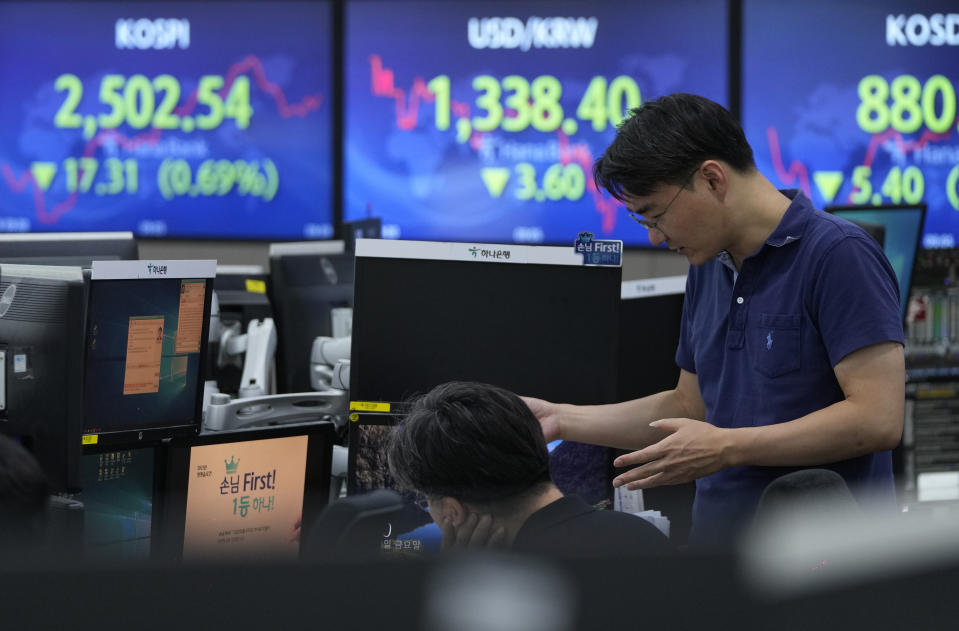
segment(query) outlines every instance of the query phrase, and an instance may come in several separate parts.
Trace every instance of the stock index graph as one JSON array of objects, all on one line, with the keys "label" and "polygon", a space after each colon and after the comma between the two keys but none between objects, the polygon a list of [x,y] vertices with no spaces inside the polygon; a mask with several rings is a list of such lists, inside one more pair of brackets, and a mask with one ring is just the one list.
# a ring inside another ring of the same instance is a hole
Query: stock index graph
[{"label": "stock index graph", "polygon": [[346,4],[345,169],[344,220],[381,217],[384,237],[414,239],[571,244],[584,229],[601,238],[621,239],[628,245],[649,246],[646,231],[630,221],[620,203],[594,187],[591,167],[614,137],[616,127],[628,110],[658,96],[681,91],[697,93],[727,103],[727,8],[724,0],[675,2],[418,2],[360,1]]},{"label": "stock index graph", "polygon": [[330,106],[331,73],[330,6],[328,2],[219,2],[213,3],[13,2],[0,4],[0,116],[6,123],[0,131],[0,231],[131,230],[142,236],[245,238],[328,238],[332,236]]},{"label": "stock index graph", "polygon": [[787,4],[745,0],[743,10],[743,118],[745,131],[754,149],[758,167],[780,187],[800,188],[820,207],[835,204],[875,205],[928,203],[922,245],[927,248],[959,246],[959,144],[957,132],[956,92],[959,87],[959,14],[954,3],[942,0],[898,1],[813,0]]}]

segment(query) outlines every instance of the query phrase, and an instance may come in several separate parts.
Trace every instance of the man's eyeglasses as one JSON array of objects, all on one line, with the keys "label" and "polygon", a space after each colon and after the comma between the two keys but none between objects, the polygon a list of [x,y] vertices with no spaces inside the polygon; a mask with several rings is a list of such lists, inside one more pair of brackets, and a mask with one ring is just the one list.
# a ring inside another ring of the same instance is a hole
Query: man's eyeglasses
[{"label": "man's eyeglasses", "polygon": [[635,221],[648,230],[654,230],[664,233],[660,226],[661,221],[683,190],[685,190],[698,169],[696,168],[685,179],[671,200],[666,205],[663,211],[657,215],[654,219],[649,220],[640,218],[639,214],[627,209],[629,216]]}]

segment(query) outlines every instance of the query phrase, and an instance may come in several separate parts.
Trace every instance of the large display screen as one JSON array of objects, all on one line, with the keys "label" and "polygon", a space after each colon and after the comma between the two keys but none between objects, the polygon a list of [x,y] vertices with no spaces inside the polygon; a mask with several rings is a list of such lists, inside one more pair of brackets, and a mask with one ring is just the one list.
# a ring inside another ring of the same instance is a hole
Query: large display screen
[{"label": "large display screen", "polygon": [[329,2],[8,2],[0,3],[0,185],[0,231],[73,231],[132,230],[139,236],[242,238],[331,238],[331,8]]},{"label": "large display screen", "polygon": [[727,9],[725,1],[679,0],[667,3],[647,1],[599,2],[410,2],[354,1],[346,5],[345,189],[344,220],[381,217],[383,237],[425,240],[569,244],[582,230],[637,246],[650,245],[645,231],[629,220],[621,204],[595,189],[591,164],[605,151],[626,111],[645,101],[674,92],[693,92],[727,103]]},{"label": "large display screen", "polygon": [[927,248],[959,246],[959,146],[956,134],[956,92],[959,87],[959,14],[955,3],[944,0],[877,0],[866,3],[853,0],[811,0],[800,3],[773,3],[760,0],[743,1],[743,117],[746,134],[754,148],[758,167],[780,187],[800,188],[820,207],[831,204],[916,204],[924,201],[928,206],[922,245]]}]

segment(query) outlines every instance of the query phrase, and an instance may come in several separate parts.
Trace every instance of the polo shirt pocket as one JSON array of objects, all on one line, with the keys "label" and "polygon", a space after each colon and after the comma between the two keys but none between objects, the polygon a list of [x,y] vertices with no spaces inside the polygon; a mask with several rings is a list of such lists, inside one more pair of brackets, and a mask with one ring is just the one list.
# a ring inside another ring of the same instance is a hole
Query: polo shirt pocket
[{"label": "polo shirt pocket", "polygon": [[774,378],[798,370],[801,364],[800,347],[800,333],[801,315],[761,313],[758,325],[750,326],[748,348],[753,364],[758,371],[768,377]]}]

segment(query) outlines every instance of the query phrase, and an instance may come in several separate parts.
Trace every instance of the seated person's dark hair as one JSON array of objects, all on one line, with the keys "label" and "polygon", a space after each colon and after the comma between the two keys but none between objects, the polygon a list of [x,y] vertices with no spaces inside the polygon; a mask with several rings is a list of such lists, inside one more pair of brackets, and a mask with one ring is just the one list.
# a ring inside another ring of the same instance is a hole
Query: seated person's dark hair
[{"label": "seated person's dark hair", "polygon": [[413,401],[410,412],[398,430],[392,433],[388,450],[391,473],[400,485],[433,497],[452,496],[467,502],[485,504],[517,495],[538,484],[550,481],[548,452],[539,422],[518,396],[497,386],[470,382],[450,382],[436,387],[427,394]]},{"label": "seated person's dark hair", "polygon": [[595,162],[593,170],[597,187],[605,189],[622,202],[625,195],[647,196],[663,185],[684,185],[690,174],[705,160],[721,159],[743,174],[755,169],[753,152],[738,121],[722,106],[706,98],[697,95],[678,93],[647,102],[631,111],[629,116],[620,124],[618,133],[603,155]]},{"label": "seated person's dark hair", "polygon": [[440,385],[412,402],[407,418],[393,430],[387,450],[390,471],[400,486],[427,495],[431,513],[443,532],[444,546],[475,545],[473,525],[485,522],[493,534],[488,541],[503,542],[518,551],[572,556],[623,554],[658,554],[669,550],[668,540],[650,523],[629,514],[597,510],[578,497],[565,497],[549,477],[549,453],[539,421],[521,398],[504,388],[476,382],[453,382]]}]

